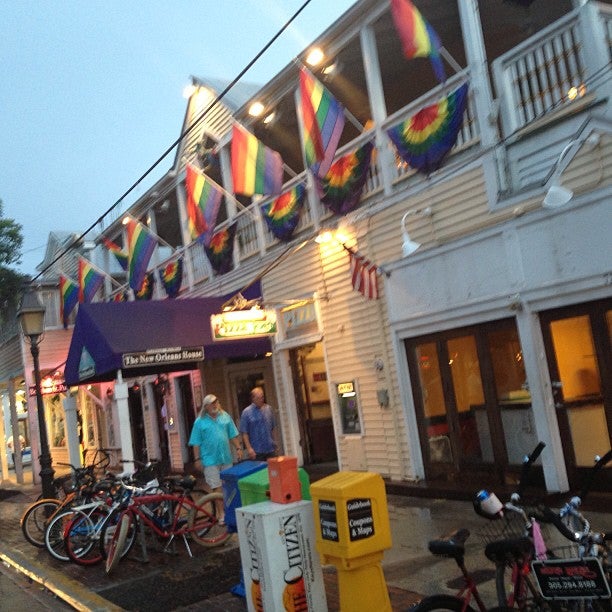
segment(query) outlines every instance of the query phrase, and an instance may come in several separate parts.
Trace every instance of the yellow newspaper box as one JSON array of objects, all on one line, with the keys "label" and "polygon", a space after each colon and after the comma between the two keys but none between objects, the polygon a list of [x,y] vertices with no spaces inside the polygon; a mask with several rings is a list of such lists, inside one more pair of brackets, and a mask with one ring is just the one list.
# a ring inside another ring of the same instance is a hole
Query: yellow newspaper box
[{"label": "yellow newspaper box", "polygon": [[341,609],[346,612],[368,609],[391,610],[389,597],[381,565],[383,551],[392,547],[384,481],[378,473],[342,471],[311,484],[311,494],[315,517],[316,543],[322,562],[335,565],[337,569]]}]

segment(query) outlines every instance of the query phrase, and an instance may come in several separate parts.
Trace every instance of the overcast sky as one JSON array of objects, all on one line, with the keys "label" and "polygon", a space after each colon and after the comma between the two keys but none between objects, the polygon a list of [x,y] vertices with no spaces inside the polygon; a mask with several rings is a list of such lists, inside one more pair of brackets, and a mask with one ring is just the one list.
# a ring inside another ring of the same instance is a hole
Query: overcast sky
[{"label": "overcast sky", "polygon": [[[4,215],[23,225],[24,241],[21,272],[36,275],[35,266],[42,262],[49,232],[61,230],[80,233],[89,227],[146,171],[179,136],[186,107],[182,92],[191,75],[232,80],[307,0],[54,0],[0,0],[0,197],[4,205]],[[244,77],[243,81],[265,84],[343,13],[356,0],[312,0],[293,24]],[[173,153],[159,165],[156,179],[171,166]],[[150,186],[153,178],[137,189],[130,202]]]}]

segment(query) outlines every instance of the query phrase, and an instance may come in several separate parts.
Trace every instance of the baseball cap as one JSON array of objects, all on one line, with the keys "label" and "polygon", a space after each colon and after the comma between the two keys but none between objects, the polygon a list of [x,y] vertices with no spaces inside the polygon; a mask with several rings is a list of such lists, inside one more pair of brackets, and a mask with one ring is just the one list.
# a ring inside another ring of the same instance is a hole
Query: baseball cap
[{"label": "baseball cap", "polygon": [[217,397],[213,394],[207,394],[203,399],[202,403],[202,407],[205,407],[217,401]]}]

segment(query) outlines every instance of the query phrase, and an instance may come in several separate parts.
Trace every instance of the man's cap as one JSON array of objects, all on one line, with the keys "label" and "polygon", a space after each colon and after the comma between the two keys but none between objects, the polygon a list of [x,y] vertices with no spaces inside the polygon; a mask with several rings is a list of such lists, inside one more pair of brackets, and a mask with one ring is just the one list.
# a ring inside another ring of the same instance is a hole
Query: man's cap
[{"label": "man's cap", "polygon": [[217,397],[213,394],[209,394],[204,397],[204,398],[202,402],[202,407],[204,408],[209,405],[215,403],[213,402],[217,401]]}]

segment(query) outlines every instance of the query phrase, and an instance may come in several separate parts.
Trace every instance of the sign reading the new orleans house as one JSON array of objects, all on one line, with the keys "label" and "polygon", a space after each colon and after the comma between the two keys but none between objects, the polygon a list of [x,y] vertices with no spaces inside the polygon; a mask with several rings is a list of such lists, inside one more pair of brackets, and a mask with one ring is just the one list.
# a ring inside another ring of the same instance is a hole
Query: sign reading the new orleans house
[{"label": "sign reading the new orleans house", "polygon": [[249,311],[240,311],[210,315],[212,336],[214,341],[233,340],[245,338],[251,338],[268,336],[276,334],[277,330],[277,322],[275,310],[260,310],[255,312]]},{"label": "sign reading the new orleans house", "polygon": [[185,363],[189,362],[200,361],[204,360],[204,348],[201,346],[197,347],[177,347],[150,349],[140,352],[122,353],[122,368],[133,368],[137,367]]}]

